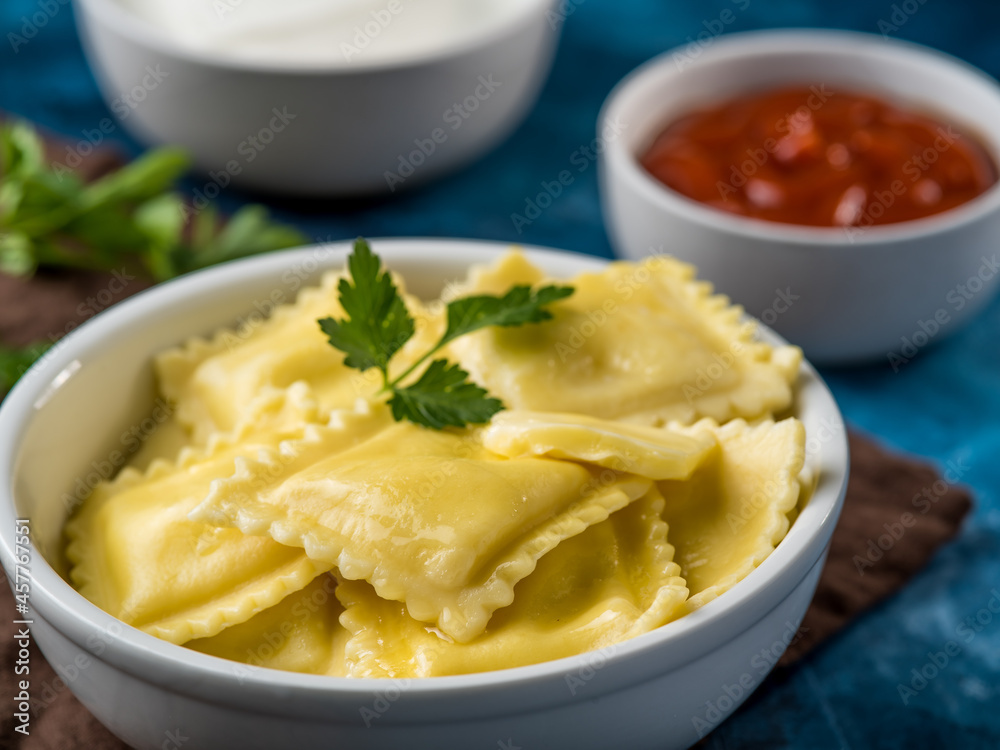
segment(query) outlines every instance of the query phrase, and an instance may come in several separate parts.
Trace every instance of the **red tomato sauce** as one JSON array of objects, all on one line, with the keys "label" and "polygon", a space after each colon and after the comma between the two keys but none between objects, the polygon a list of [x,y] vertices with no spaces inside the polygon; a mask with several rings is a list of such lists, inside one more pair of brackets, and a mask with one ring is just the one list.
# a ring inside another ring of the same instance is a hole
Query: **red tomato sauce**
[{"label": "red tomato sauce", "polygon": [[685,196],[727,212],[776,222],[815,226],[868,226],[909,221],[945,211],[979,196],[997,181],[997,168],[984,147],[965,130],[928,115],[898,107],[875,96],[817,86],[766,91],[728,100],[711,108],[695,111],[669,124],[640,159],[642,166],[659,181]]}]

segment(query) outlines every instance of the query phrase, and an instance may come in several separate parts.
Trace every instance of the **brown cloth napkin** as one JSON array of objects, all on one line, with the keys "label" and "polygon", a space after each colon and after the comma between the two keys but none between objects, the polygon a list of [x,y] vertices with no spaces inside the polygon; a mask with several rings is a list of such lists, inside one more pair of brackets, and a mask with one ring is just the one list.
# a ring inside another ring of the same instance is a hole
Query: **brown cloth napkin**
[{"label": "brown cloth napkin", "polygon": [[[829,557],[813,600],[796,639],[778,663],[789,667],[867,609],[891,594],[924,567],[935,551],[958,533],[962,520],[972,506],[968,491],[944,482],[931,466],[911,458],[890,453],[868,438],[852,433],[850,439],[852,467],[845,507],[833,535]],[[137,279],[125,284],[104,273],[41,273],[29,281],[0,275],[0,344],[21,345],[63,333],[93,315],[95,310],[143,289],[149,284]],[[0,750],[107,750],[127,747],[103,728],[69,691],[63,679],[46,662],[31,643],[31,719],[29,737],[14,731],[15,722],[9,711],[0,714]],[[13,597],[8,587],[0,586],[0,700],[10,707],[17,692],[15,666],[18,655]],[[102,153],[89,162],[90,175],[107,170],[113,159]],[[935,502],[920,502],[930,492]]]},{"label": "brown cloth napkin", "polygon": [[900,588],[926,565],[937,549],[956,536],[973,503],[968,489],[947,483],[931,465],[910,457],[888,452],[868,437],[849,430],[851,471],[843,510],[831,540],[829,555],[812,602],[799,629],[801,636],[791,644],[779,662],[779,666],[790,666],[845,626],[853,619]]}]

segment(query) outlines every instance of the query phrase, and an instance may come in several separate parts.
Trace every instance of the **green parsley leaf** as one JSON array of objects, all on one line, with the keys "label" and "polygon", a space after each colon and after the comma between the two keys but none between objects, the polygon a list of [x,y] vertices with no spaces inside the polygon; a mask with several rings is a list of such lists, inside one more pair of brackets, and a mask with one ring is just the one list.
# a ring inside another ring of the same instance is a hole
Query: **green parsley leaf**
[{"label": "green parsley leaf", "polygon": [[[215,216],[210,212],[204,220],[194,222],[194,229],[198,234],[196,238],[202,242],[200,250],[192,254],[186,271],[206,267],[210,265],[274,250],[303,244],[307,241],[298,230],[275,223],[271,220],[268,211],[261,205],[247,205],[238,210],[219,231],[212,232],[207,241],[200,239],[211,225],[214,230]],[[198,219],[208,211],[204,208],[202,213],[197,215]]]},{"label": "green parsley leaf", "polygon": [[478,295],[452,300],[447,307],[447,327],[441,341],[443,345],[463,335],[490,326],[508,327],[540,322],[551,319],[553,314],[543,307],[571,295],[574,291],[573,287],[549,285],[533,291],[529,285],[515,285],[502,296],[490,295]]},{"label": "green parsley leaf", "polygon": [[23,234],[16,232],[12,232],[0,235],[0,271],[14,276],[29,275],[35,270],[36,261],[32,250],[31,241]]},{"label": "green parsley leaf", "polygon": [[358,238],[347,262],[351,280],[341,279],[338,287],[340,303],[348,317],[342,322],[329,317],[319,320],[322,331],[328,336],[331,345],[347,354],[345,365],[364,371],[376,366],[382,373],[384,381],[388,386],[388,361],[413,336],[415,325],[390,275],[381,269],[381,262],[363,238]]},{"label": "green parsley leaf", "polygon": [[403,382],[440,349],[458,337],[489,326],[517,326],[549,320],[553,314],[544,307],[573,294],[573,287],[552,285],[533,290],[527,285],[515,286],[503,295],[478,295],[452,301],[447,305],[447,329],[438,341],[403,372],[390,380],[388,373],[390,359],[414,333],[414,323],[389,275],[382,269],[381,261],[362,238],[358,238],[348,259],[348,270],[352,281],[342,279],[339,286],[340,302],[349,318],[341,321],[328,317],[317,321],[332,346],[346,353],[345,365],[363,371],[376,366],[383,374],[383,392],[392,393],[388,403],[397,422],[406,419],[422,426],[438,429],[484,423],[505,407],[501,401],[470,380],[466,371],[444,359],[433,360],[416,381],[404,386]]},{"label": "green parsley leaf", "polygon": [[0,129],[0,158],[4,166],[5,173],[13,176],[22,177],[34,174],[42,170],[44,161],[44,146],[36,131],[24,122],[14,122],[9,125]]},{"label": "green parsley leaf", "polygon": [[152,150],[123,167],[86,185],[61,163],[46,164],[44,144],[33,128],[24,122],[0,123],[0,271],[28,277],[39,267],[67,267],[111,271],[127,266],[160,281],[216,263],[262,252],[305,244],[307,238],[296,230],[271,221],[262,206],[245,206],[221,227],[215,208],[209,205],[193,210],[172,187],[190,166],[190,157],[174,147]]},{"label": "green parsley leaf", "polygon": [[417,381],[408,386],[394,389],[392,397],[389,402],[395,420],[400,421],[404,419],[438,430],[448,426],[463,427],[469,423],[477,424],[487,422],[495,414],[505,408],[499,399],[489,397],[485,389],[468,380],[468,373],[457,364],[449,364],[445,359],[437,359],[432,362]]},{"label": "green parsley leaf", "polygon": [[27,369],[48,350],[51,344],[40,342],[25,347],[17,348],[11,348],[0,346],[0,398],[10,389]]},{"label": "green parsley leaf", "polygon": [[171,188],[175,181],[184,174],[190,166],[192,160],[185,152],[177,148],[160,148],[148,152],[119,169],[104,176],[85,187],[81,202],[89,208],[110,203],[141,202],[160,195]]},{"label": "green parsley leaf", "polygon": [[[86,186],[79,186],[72,196],[56,194],[49,199],[51,203],[47,211],[42,211],[13,223],[20,231],[35,237],[59,231],[75,220],[101,209],[140,202],[153,198],[167,190],[189,167],[189,158],[177,149],[170,148],[151,151],[132,162]],[[38,190],[45,182],[39,181]]]},{"label": "green parsley leaf", "polygon": [[167,193],[143,202],[136,210],[134,216],[135,225],[148,241],[146,265],[155,280],[162,281],[177,275],[178,271],[175,261],[182,238],[185,223],[182,200],[178,195]]}]

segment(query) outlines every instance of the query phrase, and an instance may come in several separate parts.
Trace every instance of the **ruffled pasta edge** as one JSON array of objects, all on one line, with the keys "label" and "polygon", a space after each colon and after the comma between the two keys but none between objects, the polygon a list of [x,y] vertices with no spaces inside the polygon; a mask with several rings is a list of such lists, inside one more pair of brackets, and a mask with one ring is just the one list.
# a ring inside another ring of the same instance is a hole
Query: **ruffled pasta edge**
[{"label": "ruffled pasta edge", "polygon": [[[407,594],[385,567],[376,560],[355,558],[337,545],[327,543],[273,507],[256,499],[256,491],[264,477],[271,476],[285,464],[283,457],[299,455],[311,445],[322,441],[324,428],[312,427],[301,441],[286,441],[280,450],[264,451],[255,458],[238,458],[236,472],[231,478],[216,481],[209,496],[191,513],[190,518],[224,526],[233,526],[248,534],[269,536],[279,543],[304,549],[308,557],[332,563],[344,579],[368,580],[382,598],[404,602],[413,619],[433,623],[450,637],[461,642],[470,640],[483,631],[493,611],[512,602],[514,585],[534,569],[538,559],[562,541],[605,519],[612,513],[646,493],[651,481],[623,474],[613,485],[599,488],[534,529],[528,539],[515,546],[508,560],[491,574],[485,582],[464,587],[456,595],[439,598]],[[234,496],[241,498],[238,507],[225,499]]]},{"label": "ruffled pasta edge", "polygon": [[[807,489],[803,482],[809,474],[804,468],[805,454],[804,449],[786,457],[787,465],[778,471],[788,474],[791,479],[774,502],[766,506],[774,511],[762,536],[766,543],[757,550],[753,557],[748,559],[736,570],[686,600],[677,613],[677,617],[693,612],[726,592],[749,575],[771,554],[787,533],[791,525],[791,518],[798,511],[800,498]],[[721,446],[727,437],[766,431],[784,423],[797,423],[797,429],[804,432],[804,428],[798,420],[791,418],[779,422],[764,420],[751,425],[742,419],[734,419],[720,426],[712,419],[704,419],[688,427],[672,425],[681,431],[704,429],[712,430],[718,438]]]}]

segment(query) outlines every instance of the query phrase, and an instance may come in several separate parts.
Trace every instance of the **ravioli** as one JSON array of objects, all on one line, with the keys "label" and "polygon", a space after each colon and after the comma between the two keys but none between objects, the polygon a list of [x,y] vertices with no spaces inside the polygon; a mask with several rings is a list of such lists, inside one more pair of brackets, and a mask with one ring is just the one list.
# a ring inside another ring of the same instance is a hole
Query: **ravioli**
[{"label": "ravioli", "polygon": [[[773,420],[791,406],[802,352],[757,341],[755,326],[683,263],[659,256],[640,264],[615,263],[565,281],[576,291],[550,307],[553,319],[519,327],[489,327],[455,339],[439,352],[506,405],[486,425],[436,431],[393,419],[379,372],[349,369],[317,325],[317,318],[344,316],[337,296],[344,273],[329,273],[289,305],[263,304],[273,315],[251,315],[238,326],[159,354],[155,363],[165,417],[141,443],[117,479],[99,484],[66,525],[71,582],[91,601],[122,621],[174,643],[239,663],[238,675],[264,667],[315,675],[394,678],[458,675],[527,665],[613,646],[695,611],[752,573],[780,542],[816,479],[805,466],[805,429],[796,419]],[[390,365],[398,375],[438,340],[445,326],[444,300],[470,294],[505,294],[512,285],[552,283],[526,256],[512,251],[426,304],[403,294],[417,331]]]},{"label": "ravioli", "polygon": [[189,641],[186,646],[194,650],[247,665],[247,675],[254,668],[270,668],[302,673],[347,676],[344,653],[349,632],[338,621],[343,609],[335,595],[336,579],[329,574],[319,576],[303,589],[288,595],[277,604],[257,614],[243,623],[229,627],[213,637]]},{"label": "ravioli", "polygon": [[577,534],[650,490],[650,479],[610,471],[605,474],[576,463],[536,457],[506,459],[488,451],[469,433],[434,431],[407,422],[398,423],[352,449],[326,457],[324,440],[339,438],[328,430],[317,444],[305,446],[278,471],[274,455],[243,464],[231,480],[217,482],[203,504],[192,513],[192,519],[236,527],[248,534],[268,534],[280,543],[304,548],[310,558],[337,567],[342,578],[369,581],[382,598],[404,602],[413,618],[434,624],[450,638],[465,642],[482,632],[494,610],[513,601],[513,585],[531,572],[539,558],[567,538]]},{"label": "ravioli", "polygon": [[148,431],[144,431],[140,428],[138,432],[141,437],[133,435],[137,446],[134,452],[130,455],[128,465],[142,472],[158,459],[172,461],[178,456],[183,449],[192,445],[188,431],[180,423],[171,409],[168,417]]},{"label": "ravioli", "polygon": [[[188,513],[206,498],[213,480],[233,474],[241,457],[277,448],[286,437],[302,437],[301,419],[309,414],[307,398],[302,413],[285,398],[261,402],[252,419],[230,435],[214,435],[205,449],[185,448],[175,463],[156,459],[144,473],[128,467],[113,481],[99,484],[66,526],[71,579],[84,596],[118,619],[175,644],[215,635],[227,626],[243,622],[331,568],[331,563],[308,558],[300,548],[284,546],[268,538],[245,535],[236,529],[215,527],[188,519]],[[346,444],[363,439],[368,431],[382,427],[375,416],[367,413],[337,414],[338,420],[350,422],[351,429],[340,429]],[[283,418],[297,425],[293,430],[275,428]]]},{"label": "ravioli", "polygon": [[606,647],[661,626],[672,617],[688,594],[677,563],[672,562],[673,549],[667,541],[667,527],[660,516],[664,499],[654,487],[647,495],[574,537],[564,541],[539,561],[536,570],[516,585],[514,603],[495,612],[484,633],[469,643],[457,643],[442,637],[430,627],[409,617],[401,603],[380,599],[369,585],[355,581],[343,583],[337,593],[346,610],[341,620],[351,635],[345,650],[350,677],[422,677],[479,672],[527,665]]},{"label": "ravioli", "polygon": [[652,479],[683,479],[688,477],[716,444],[714,437],[707,431],[688,434],[662,428],[608,421],[577,415],[512,410],[497,413],[483,432],[482,442],[486,448],[498,454],[512,458],[535,455],[574,460],[632,473]]},{"label": "ravioli", "polygon": [[723,593],[744,578],[770,554],[789,529],[789,515],[795,511],[800,491],[799,477],[805,459],[805,433],[801,421],[792,418],[777,422],[765,421],[753,426],[739,419],[719,427],[708,419],[686,429],[691,432],[709,430],[717,437],[720,449],[684,481],[661,481],[658,485],[665,498],[663,516],[671,530],[671,539],[676,548],[676,559],[692,594],[681,612],[693,611]]},{"label": "ravioli", "polygon": [[[562,412],[656,424],[675,419],[689,424],[702,416],[724,421],[737,417],[755,419],[789,407],[802,355],[798,347],[773,347],[755,339],[755,323],[744,321],[742,310],[723,296],[712,296],[710,284],[695,280],[693,267],[669,257],[654,257],[641,264],[611,263],[602,273],[585,273],[566,281],[576,289],[574,295],[553,305],[554,319],[541,324],[514,328],[492,327],[458,339],[449,345],[448,354],[471,374],[472,378],[511,408]],[[518,253],[503,256],[494,266],[473,272],[462,293],[494,292],[519,283],[538,284],[543,275]]]},{"label": "ravioli", "polygon": [[[330,346],[316,320],[329,316],[340,317],[344,314],[338,299],[337,287],[343,273],[331,272],[323,276],[320,286],[303,290],[294,304],[277,306],[269,319],[251,314],[237,330],[222,330],[209,339],[192,339],[183,346],[161,353],[154,362],[162,393],[176,405],[177,420],[191,431],[195,443],[203,444],[212,432],[232,430],[255,398],[274,389],[282,389],[297,381],[307,382],[324,409],[349,408],[359,398],[372,396],[382,385],[374,370],[364,374],[343,364],[344,354]],[[415,335],[392,360],[393,371],[401,371],[436,340],[443,328],[443,317],[430,312],[413,296],[404,296],[407,306],[416,321]]]}]

